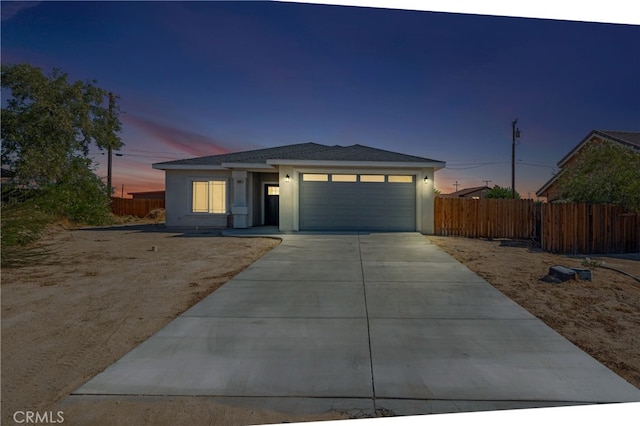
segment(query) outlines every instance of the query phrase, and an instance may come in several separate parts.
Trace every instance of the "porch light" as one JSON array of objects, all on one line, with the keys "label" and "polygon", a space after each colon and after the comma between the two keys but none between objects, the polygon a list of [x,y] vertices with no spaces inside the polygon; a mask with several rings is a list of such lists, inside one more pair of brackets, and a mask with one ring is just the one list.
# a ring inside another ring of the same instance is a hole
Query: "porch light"
[{"label": "porch light", "polygon": [[290,176],[287,174],[285,177],[285,181],[288,182],[290,182]]},{"label": "porch light", "polygon": [[424,178],[424,183],[427,184],[429,180],[429,178],[430,177],[426,176]]}]

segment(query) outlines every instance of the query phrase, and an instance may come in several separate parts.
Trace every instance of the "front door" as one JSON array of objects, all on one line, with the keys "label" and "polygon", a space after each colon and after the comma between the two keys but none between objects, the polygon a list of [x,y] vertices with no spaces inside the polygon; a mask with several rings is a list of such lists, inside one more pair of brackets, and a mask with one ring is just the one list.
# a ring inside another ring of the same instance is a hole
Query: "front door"
[{"label": "front door", "polygon": [[265,220],[264,225],[269,226],[279,226],[279,185],[275,184],[266,184],[265,187],[265,192],[264,196],[265,204],[264,208],[265,216]]}]

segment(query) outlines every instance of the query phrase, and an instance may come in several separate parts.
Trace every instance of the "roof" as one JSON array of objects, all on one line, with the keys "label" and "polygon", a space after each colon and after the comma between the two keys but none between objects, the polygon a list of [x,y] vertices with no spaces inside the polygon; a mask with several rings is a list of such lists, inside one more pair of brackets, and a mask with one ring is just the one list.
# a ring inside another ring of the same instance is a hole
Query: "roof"
[{"label": "roof", "polygon": [[442,194],[439,196],[448,197],[463,197],[469,194],[480,191],[485,190],[490,190],[491,188],[487,186],[478,186],[480,187],[475,187],[462,189],[448,194]]},{"label": "roof", "polygon": [[158,195],[165,194],[165,190],[159,190],[155,191],[145,191],[133,192],[129,192],[128,195]]},{"label": "roof", "polygon": [[[598,136],[614,142],[616,142],[636,150],[640,150],[640,131],[622,131],[600,130],[592,130],[588,135],[557,163],[558,167],[562,168],[571,158],[575,156],[580,149],[594,136]],[[536,193],[537,196],[541,196],[554,184],[558,177],[558,173],[547,181]]]},{"label": "roof", "polygon": [[607,139],[627,146],[631,148],[640,150],[640,132],[636,131],[619,131],[597,130],[593,130],[577,145],[557,163],[560,168],[567,162],[594,136],[599,136]]},{"label": "roof", "polygon": [[267,164],[272,161],[281,160],[319,161],[383,162],[416,163],[432,162],[443,163],[437,160],[394,152],[360,145],[342,146],[337,145],[329,146],[311,142],[277,147],[223,154],[157,163],[152,166],[161,169],[173,166],[221,166],[225,163]]}]

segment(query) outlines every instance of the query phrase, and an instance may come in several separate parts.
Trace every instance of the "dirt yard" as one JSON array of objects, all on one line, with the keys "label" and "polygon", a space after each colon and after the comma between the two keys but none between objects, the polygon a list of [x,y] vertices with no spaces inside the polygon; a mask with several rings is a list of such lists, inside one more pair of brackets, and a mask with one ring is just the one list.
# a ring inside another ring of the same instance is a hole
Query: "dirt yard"
[{"label": "dirt yard", "polygon": [[[106,398],[62,403],[69,394],[93,377],[279,243],[277,239],[255,238],[226,238],[213,235],[195,236],[161,232],[164,228],[151,225],[114,228],[102,230],[52,230],[41,243],[50,254],[41,265],[2,269],[2,413],[1,424],[14,424],[12,417],[15,411],[52,412],[55,420],[58,411],[63,411],[64,424],[90,424],[111,425],[134,424],[174,425],[179,424],[251,424],[309,420],[309,417],[226,406],[206,398]],[[324,418],[341,418],[345,416],[333,414]]]},{"label": "dirt yard", "polygon": [[[525,247],[503,246],[507,242],[453,237],[426,237],[431,241],[481,276],[506,295],[543,321],[573,343],[634,385],[640,388],[640,282],[620,273],[602,268],[592,268],[593,281],[569,281],[559,284],[551,284],[539,281],[548,271],[550,266],[582,267],[583,257],[571,257],[549,254]],[[620,269],[640,278],[640,261],[591,256],[591,260],[604,261],[604,265]]]},{"label": "dirt yard", "polygon": [[[41,242],[50,255],[35,266],[2,269],[2,424],[14,424],[12,416],[15,411],[63,412],[64,423],[109,425],[136,424],[172,425],[181,424],[252,424],[347,418],[344,413],[328,413],[322,416],[304,416],[224,405],[211,398],[191,397],[108,397],[65,400],[70,393],[152,335],[177,316],[278,244],[278,240],[259,238],[226,238],[215,235],[186,235],[162,232],[164,228],[151,224],[103,229],[75,230],[53,229]],[[557,285],[538,282],[551,265],[579,266],[581,261],[515,247],[501,247],[500,243],[449,237],[426,237],[460,260],[510,297],[633,384],[640,387],[640,283],[617,272],[595,268],[593,282],[571,282]],[[607,263],[640,276],[640,262],[605,259]]]}]

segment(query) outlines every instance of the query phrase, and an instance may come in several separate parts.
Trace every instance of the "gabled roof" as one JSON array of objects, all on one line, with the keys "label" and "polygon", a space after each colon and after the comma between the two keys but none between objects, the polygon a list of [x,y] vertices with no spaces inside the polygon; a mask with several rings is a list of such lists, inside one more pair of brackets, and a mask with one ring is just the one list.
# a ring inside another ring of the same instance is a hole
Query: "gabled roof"
[{"label": "gabled roof", "polygon": [[328,146],[310,142],[300,144],[223,154],[157,163],[153,164],[153,168],[162,169],[172,168],[176,166],[183,168],[190,166],[222,166],[229,163],[252,164],[278,164],[287,160],[295,161],[366,162],[409,163],[442,163],[441,167],[444,167],[444,162],[427,158],[393,152],[361,145],[341,146]]},{"label": "gabled roof", "polygon": [[463,197],[469,194],[480,191],[485,190],[490,190],[491,188],[487,186],[481,186],[477,187],[467,188],[447,194],[442,194],[439,196],[452,198]]},{"label": "gabled roof", "polygon": [[326,146],[314,143],[304,143],[279,147],[229,153],[186,159],[155,163],[154,166],[167,165],[222,165],[222,163],[265,163],[269,159],[276,159],[291,158],[291,156],[305,156],[309,155],[315,151],[327,149]]},{"label": "gabled roof", "polygon": [[635,131],[617,131],[593,130],[577,145],[556,164],[561,167],[565,165],[593,136],[599,136],[608,140],[622,144],[631,148],[640,150],[640,132]]},{"label": "gabled roof", "polygon": [[[607,140],[621,144],[635,150],[640,150],[640,131],[621,131],[599,130],[592,130],[589,134],[556,164],[561,168],[567,164],[580,150],[583,146],[595,136],[598,136]],[[559,174],[557,174],[549,179],[536,193],[537,196],[542,196],[556,181]]]}]

